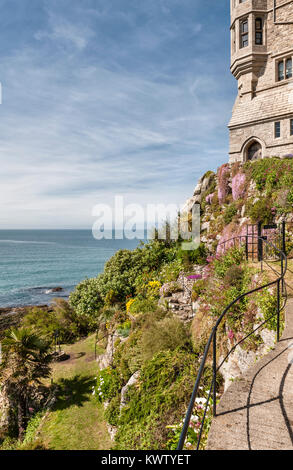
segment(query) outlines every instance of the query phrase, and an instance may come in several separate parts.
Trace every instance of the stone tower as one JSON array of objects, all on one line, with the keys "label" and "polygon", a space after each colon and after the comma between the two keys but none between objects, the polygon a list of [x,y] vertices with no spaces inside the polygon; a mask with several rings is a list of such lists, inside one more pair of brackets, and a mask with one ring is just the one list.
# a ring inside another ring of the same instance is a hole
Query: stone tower
[{"label": "stone tower", "polygon": [[231,0],[231,71],[238,82],[238,93],[229,125],[230,135],[230,162],[251,160],[264,157],[293,155],[293,86],[292,69],[293,47],[293,0]]}]

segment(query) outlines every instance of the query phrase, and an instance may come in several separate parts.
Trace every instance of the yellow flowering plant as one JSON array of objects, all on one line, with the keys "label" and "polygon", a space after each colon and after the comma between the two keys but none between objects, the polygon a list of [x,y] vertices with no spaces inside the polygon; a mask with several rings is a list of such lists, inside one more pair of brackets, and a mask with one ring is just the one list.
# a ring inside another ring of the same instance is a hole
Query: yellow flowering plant
[{"label": "yellow flowering plant", "polygon": [[126,305],[126,309],[128,313],[130,310],[131,305],[135,302],[135,298],[131,298],[127,301]]},{"label": "yellow flowering plant", "polygon": [[149,281],[147,285],[147,295],[150,297],[159,297],[160,293],[160,290],[162,286],[160,282],[156,280],[154,281]]}]

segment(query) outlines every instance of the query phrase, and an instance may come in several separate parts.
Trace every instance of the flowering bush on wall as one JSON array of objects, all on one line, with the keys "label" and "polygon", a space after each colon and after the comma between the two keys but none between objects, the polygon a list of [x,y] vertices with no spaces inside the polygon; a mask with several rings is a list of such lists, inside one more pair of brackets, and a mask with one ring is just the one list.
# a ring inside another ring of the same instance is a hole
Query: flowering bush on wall
[{"label": "flowering bush on wall", "polygon": [[217,255],[220,255],[226,252],[226,250],[234,246],[234,237],[243,237],[241,240],[243,243],[245,240],[244,238],[247,235],[247,226],[245,225],[241,226],[233,224],[229,224],[224,228],[216,250]]},{"label": "flowering bush on wall", "polygon": [[[213,401],[212,396],[209,400],[209,404],[207,406],[209,391],[207,390],[203,392],[204,396],[202,397],[196,398],[193,413],[191,417],[184,449],[187,450],[194,450],[197,448],[198,440],[200,436],[202,423],[204,418],[205,408],[207,407],[205,418],[203,426],[201,439],[199,447],[200,450],[204,450],[207,443],[208,433],[211,425],[212,417]],[[166,426],[171,430],[166,446],[170,450],[176,450],[184,422],[184,420],[178,424]],[[199,390],[203,390],[203,387],[199,387]]]},{"label": "flowering bush on wall", "polygon": [[212,204],[213,196],[214,198],[214,193],[212,193],[207,196],[206,197],[206,203],[210,205]]},{"label": "flowering bush on wall", "polygon": [[244,197],[245,191],[245,187],[246,177],[244,173],[238,173],[233,177],[232,182],[232,196],[234,201],[236,201],[239,199]]},{"label": "flowering bush on wall", "polygon": [[228,181],[229,183],[229,167],[227,164],[223,164],[218,170],[218,196],[219,202],[220,204],[224,203],[226,198],[228,194],[229,188]]}]

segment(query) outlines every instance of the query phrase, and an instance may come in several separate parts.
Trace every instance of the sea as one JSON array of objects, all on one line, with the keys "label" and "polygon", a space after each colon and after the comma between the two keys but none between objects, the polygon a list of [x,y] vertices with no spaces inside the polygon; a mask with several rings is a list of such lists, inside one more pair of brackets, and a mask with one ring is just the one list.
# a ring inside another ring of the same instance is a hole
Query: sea
[{"label": "sea", "polygon": [[[87,278],[95,277],[103,271],[105,263],[118,249],[134,249],[140,241],[124,239],[108,239],[96,240],[93,236],[91,230],[0,230],[0,307],[18,307],[30,305],[39,305],[50,304],[53,298],[60,297],[66,298],[79,282]],[[63,288],[58,292],[54,292],[55,288]]]}]

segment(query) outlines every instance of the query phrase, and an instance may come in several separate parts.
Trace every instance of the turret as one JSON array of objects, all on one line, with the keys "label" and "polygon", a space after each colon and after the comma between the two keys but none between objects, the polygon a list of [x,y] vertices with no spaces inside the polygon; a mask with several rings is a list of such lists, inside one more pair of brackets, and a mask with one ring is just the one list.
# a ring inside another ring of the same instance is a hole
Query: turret
[{"label": "turret", "polygon": [[231,72],[238,81],[239,95],[249,93],[253,96],[255,92],[260,71],[265,66],[267,59],[267,0],[231,0]]}]

